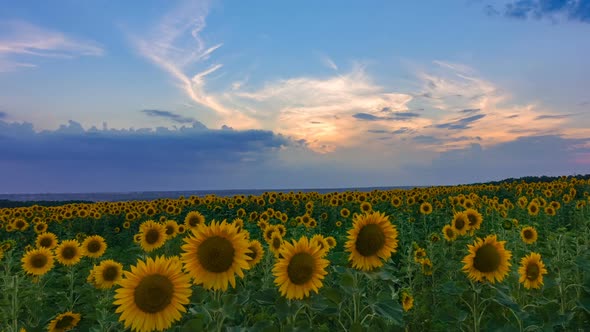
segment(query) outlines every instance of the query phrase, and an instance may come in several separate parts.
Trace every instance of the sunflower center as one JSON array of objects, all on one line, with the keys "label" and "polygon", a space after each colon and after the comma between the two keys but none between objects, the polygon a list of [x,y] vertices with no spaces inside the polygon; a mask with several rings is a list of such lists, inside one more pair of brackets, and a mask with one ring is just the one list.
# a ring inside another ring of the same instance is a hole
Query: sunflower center
[{"label": "sunflower center", "polygon": [[281,239],[277,237],[274,237],[272,240],[272,247],[275,249],[279,249],[281,245]]},{"label": "sunflower center", "polygon": [[226,238],[218,236],[213,236],[202,242],[199,246],[197,254],[200,264],[207,270],[211,272],[218,273],[225,272],[232,266],[235,254],[235,250],[231,242]]},{"label": "sunflower center", "polygon": [[170,235],[174,234],[174,227],[172,226],[166,226],[166,235]]},{"label": "sunflower center", "polygon": [[477,251],[473,261],[473,266],[481,272],[486,273],[496,271],[500,265],[501,261],[501,257],[496,247],[490,244],[486,244],[477,250]]},{"label": "sunflower center", "polygon": [[197,226],[200,222],[199,223],[199,218],[194,216],[189,218],[188,222],[191,227],[193,227]]},{"label": "sunflower center", "polygon": [[301,285],[306,283],[312,278],[314,271],[315,262],[314,257],[307,253],[299,253],[294,255],[291,259],[287,268],[287,273],[289,278],[291,282],[297,285]]},{"label": "sunflower center", "polygon": [[64,248],[62,252],[62,257],[67,260],[72,259],[76,256],[77,252],[76,248],[72,246],[68,246]]},{"label": "sunflower center", "polygon": [[455,221],[455,228],[459,230],[463,229],[465,226],[465,220],[461,217],[457,217]]},{"label": "sunflower center", "polygon": [[472,214],[468,214],[467,217],[469,222],[469,226],[473,226],[477,224],[477,218],[476,216]]},{"label": "sunflower center", "polygon": [[536,264],[529,264],[526,269],[526,277],[527,279],[532,281],[537,279],[539,277],[540,271],[539,266]]},{"label": "sunflower center", "polygon": [[153,244],[157,243],[160,238],[160,233],[155,229],[150,229],[146,232],[145,237],[145,241],[149,244]]},{"label": "sunflower center", "polygon": [[249,247],[249,249],[252,251],[246,254],[249,258],[248,260],[252,260],[256,259],[256,258],[258,254],[257,250],[253,247]]},{"label": "sunflower center", "polygon": [[57,331],[58,330],[63,329],[70,327],[74,320],[74,317],[70,316],[71,315],[67,315],[63,317],[56,323],[55,327]]},{"label": "sunflower center", "polygon": [[374,255],[385,245],[385,235],[383,231],[379,225],[375,224],[367,224],[359,231],[355,245],[357,250],[361,255],[366,257]]},{"label": "sunflower center", "polygon": [[453,237],[454,235],[454,230],[453,232],[452,228],[447,228],[445,231],[447,236],[449,237]]},{"label": "sunflower center", "polygon": [[95,240],[94,241],[90,241],[87,246],[87,248],[88,252],[92,253],[96,253],[100,251],[101,247],[102,247],[100,242]]},{"label": "sunflower center", "polygon": [[31,259],[31,265],[35,268],[41,268],[45,267],[48,261],[48,259],[46,255],[42,254],[35,254]]},{"label": "sunflower center", "polygon": [[533,232],[530,230],[528,229],[523,232],[525,238],[528,239],[532,239],[533,237]]},{"label": "sunflower center", "polygon": [[134,301],[138,308],[144,312],[151,313],[155,313],[160,312],[166,308],[171,302],[174,292],[174,284],[166,277],[158,274],[155,274],[144,277],[134,290]]},{"label": "sunflower center", "polygon": [[116,280],[119,274],[118,270],[116,266],[107,266],[103,271],[102,275],[105,281],[110,281],[108,282],[114,281]]},{"label": "sunflower center", "polygon": [[16,222],[16,226],[17,228],[21,228],[25,226],[23,225],[25,225],[23,221],[20,220]]},{"label": "sunflower center", "polygon": [[40,239],[39,244],[41,247],[45,247],[48,248],[52,246],[53,242],[53,240],[52,239],[48,237],[45,237]]}]

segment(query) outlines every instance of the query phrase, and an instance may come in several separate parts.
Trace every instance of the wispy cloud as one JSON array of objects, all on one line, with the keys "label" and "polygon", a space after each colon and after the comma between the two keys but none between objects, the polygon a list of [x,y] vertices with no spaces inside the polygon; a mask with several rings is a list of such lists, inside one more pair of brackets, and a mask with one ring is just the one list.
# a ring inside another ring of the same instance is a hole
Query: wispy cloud
[{"label": "wispy cloud", "polygon": [[327,67],[333,70],[337,71],[338,69],[338,67],[334,61],[329,57],[325,55],[321,55],[320,58],[321,62]]},{"label": "wispy cloud", "polygon": [[135,36],[131,37],[139,53],[167,72],[176,79],[181,89],[190,97],[192,101],[209,109],[217,116],[218,125],[226,123],[236,128],[247,128],[255,125],[256,121],[243,113],[229,107],[220,102],[217,96],[206,91],[206,77],[223,67],[219,62],[211,65],[205,63],[217,49],[221,48],[222,42],[208,47],[206,41],[202,38],[201,34],[206,25],[206,20],[209,10],[209,1],[185,2],[163,17],[159,23],[145,36]]},{"label": "wispy cloud", "polygon": [[5,71],[12,71],[21,68],[29,68],[36,67],[36,64],[32,63],[36,57],[51,58],[62,58],[67,59],[82,56],[100,56],[104,54],[103,48],[97,43],[92,41],[75,39],[60,32],[40,27],[24,21],[11,20],[9,21],[0,21],[0,72]]},{"label": "wispy cloud", "polygon": [[188,123],[199,124],[203,127],[203,130],[207,128],[197,120],[191,117],[187,117],[168,111],[152,109],[141,110],[140,111],[148,116],[153,117],[164,118],[176,123],[183,124],[190,124]]}]

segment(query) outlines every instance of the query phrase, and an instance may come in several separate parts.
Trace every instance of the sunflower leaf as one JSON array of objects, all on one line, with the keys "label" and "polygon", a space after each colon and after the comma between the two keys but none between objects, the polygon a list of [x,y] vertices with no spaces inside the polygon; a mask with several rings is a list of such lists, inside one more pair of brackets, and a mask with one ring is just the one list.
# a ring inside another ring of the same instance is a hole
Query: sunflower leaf
[{"label": "sunflower leaf", "polygon": [[400,325],[403,323],[403,310],[400,304],[395,300],[392,299],[388,300],[383,300],[378,302],[373,305],[374,310],[381,316],[390,320],[394,322],[395,324]]}]

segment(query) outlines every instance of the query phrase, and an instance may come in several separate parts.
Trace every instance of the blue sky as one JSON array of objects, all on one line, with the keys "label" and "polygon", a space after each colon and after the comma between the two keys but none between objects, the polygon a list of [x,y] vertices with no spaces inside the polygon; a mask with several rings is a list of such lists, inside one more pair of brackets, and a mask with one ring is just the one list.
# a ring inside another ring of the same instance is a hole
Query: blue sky
[{"label": "blue sky", "polygon": [[452,184],[487,181],[509,177],[587,173],[590,168],[590,59],[590,1],[521,0],[517,1],[443,1],[389,2],[327,1],[317,2],[235,1],[68,1],[57,2],[1,1],[0,34],[0,193],[262,188],[290,188]]}]

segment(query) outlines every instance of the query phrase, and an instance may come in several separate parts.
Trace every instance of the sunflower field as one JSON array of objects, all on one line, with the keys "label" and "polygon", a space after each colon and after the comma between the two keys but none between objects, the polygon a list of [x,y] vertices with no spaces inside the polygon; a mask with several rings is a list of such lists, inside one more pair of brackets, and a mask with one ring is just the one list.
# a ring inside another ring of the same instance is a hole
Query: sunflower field
[{"label": "sunflower field", "polygon": [[27,331],[349,331],[587,331],[590,327],[590,180],[562,176],[550,182],[525,182],[387,190],[335,192],[324,194],[313,192],[267,192],[261,195],[183,197],[150,201],[104,202],[46,207],[38,206],[0,209],[0,331],[14,332]]}]

